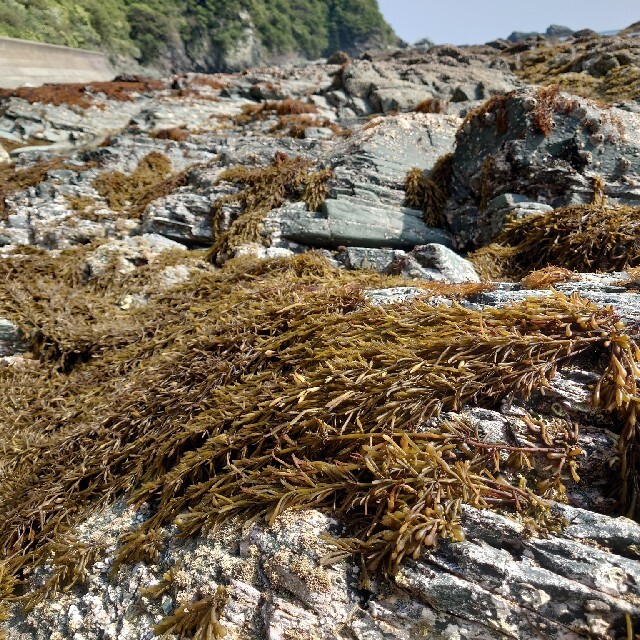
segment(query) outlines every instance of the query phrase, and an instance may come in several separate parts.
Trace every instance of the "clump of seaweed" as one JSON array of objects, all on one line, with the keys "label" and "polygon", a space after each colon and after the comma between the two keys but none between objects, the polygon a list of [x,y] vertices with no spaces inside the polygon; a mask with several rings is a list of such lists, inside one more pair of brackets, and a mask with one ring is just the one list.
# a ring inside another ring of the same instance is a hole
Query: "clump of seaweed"
[{"label": "clump of seaweed", "polygon": [[[114,302],[130,283],[112,283],[78,307],[71,304],[83,289],[66,254],[55,277],[58,299],[42,288],[34,274],[55,272],[56,257],[8,257],[1,286],[14,297],[10,305],[0,296],[0,313],[29,331],[30,318],[44,314],[43,304],[67,332],[69,345],[86,339],[87,326],[100,325],[99,357],[90,357],[61,373],[55,355],[23,368],[0,368],[0,391],[13,402],[0,404],[0,435],[4,443],[0,458],[0,564],[17,576],[19,571],[47,561],[50,541],[61,541],[96,506],[125,496],[134,504],[151,504],[151,517],[124,540],[123,560],[138,543],[156,553],[164,526],[174,522],[185,536],[209,532],[235,516],[246,524],[265,516],[270,522],[285,509],[317,508],[338,515],[349,529],[339,551],[360,553],[366,568],[394,574],[405,557],[417,556],[440,537],[461,540],[460,509],[465,504],[545,517],[548,499],[562,497],[563,474],[574,475],[578,451],[571,437],[523,447],[483,441],[472,424],[455,416],[443,421],[438,416],[470,406],[494,408],[510,396],[526,400],[532,391],[544,388],[560,369],[585,354],[598,364],[600,377],[593,391],[594,406],[612,415],[620,432],[620,496],[632,514],[636,510],[639,433],[636,424],[640,354],[633,327],[625,328],[612,310],[557,293],[495,309],[478,310],[430,303],[429,295],[458,299],[487,287],[411,281],[425,293],[410,303],[378,308],[367,302],[362,289],[396,286],[408,281],[373,273],[335,269],[319,255],[310,253],[287,259],[260,261],[245,258],[228,261],[222,269],[201,270],[177,290],[156,293],[137,312],[124,315]],[[220,621],[219,600],[205,605],[186,605],[161,625],[160,633],[196,633]],[[14,277],[23,287],[32,282],[32,296],[15,288]],[[95,303],[94,322],[82,316]]]},{"label": "clump of seaweed", "polygon": [[501,94],[493,96],[487,100],[484,104],[468,113],[460,126],[459,131],[463,131],[471,121],[476,120],[484,125],[491,125],[495,124],[499,133],[505,133],[508,129],[508,119],[507,104],[509,97],[513,94]]},{"label": "clump of seaweed", "polygon": [[548,136],[555,126],[554,119],[554,115],[561,88],[557,85],[552,85],[538,88],[536,99],[536,105],[533,112],[533,125],[536,130],[541,132],[544,136]]},{"label": "clump of seaweed", "polygon": [[172,614],[166,618],[154,628],[155,635],[166,640],[177,637],[181,640],[218,640],[226,637],[226,630],[220,621],[221,615],[228,596],[224,587],[218,587],[215,594],[194,602],[186,603],[180,603]]},{"label": "clump of seaweed", "polygon": [[153,151],[140,160],[136,168],[131,174],[127,175],[119,171],[108,171],[100,174],[93,180],[93,185],[99,195],[105,198],[109,207],[117,211],[126,211],[129,216],[136,218],[141,217],[148,204],[154,200],[172,193],[177,188],[186,184],[187,180],[185,172],[173,174],[170,159],[160,152]]},{"label": "clump of seaweed", "polygon": [[330,129],[336,136],[347,137],[353,133],[351,129],[344,128],[326,118],[319,118],[315,116],[307,114],[295,114],[289,115],[281,116],[278,121],[271,129],[272,134],[284,130],[288,136],[298,139],[304,138],[306,129],[310,127],[318,127]]},{"label": "clump of seaweed", "polygon": [[444,112],[445,105],[442,99],[436,98],[429,98],[422,101],[415,106],[414,111],[420,113],[433,113],[440,114]]},{"label": "clump of seaweed", "polygon": [[158,80],[140,78],[133,82],[116,81],[112,82],[98,82],[87,84],[45,84],[39,87],[22,87],[15,89],[0,89],[0,99],[14,97],[20,98],[32,103],[42,103],[56,105],[76,106],[82,108],[87,108],[95,104],[96,100],[102,97],[106,99],[118,101],[129,101],[134,99],[137,94],[160,90],[165,88],[165,83]]},{"label": "clump of seaweed", "polygon": [[445,216],[445,206],[450,193],[450,186],[452,174],[452,162],[453,154],[448,154],[438,159],[428,176],[419,168],[410,169],[405,179],[406,205],[423,211],[425,224],[435,227],[447,227],[447,222]]},{"label": "clump of seaweed", "polygon": [[[245,187],[237,193],[219,198],[212,207],[214,235],[214,242],[209,256],[214,260],[223,260],[232,254],[234,248],[243,244],[254,243],[262,243],[261,229],[264,216],[270,211],[284,204],[287,198],[294,198],[305,202],[310,210],[317,210],[324,200],[328,192],[327,184],[333,173],[328,169],[312,172],[313,162],[300,157],[294,158],[278,152],[268,167],[250,168],[242,165],[224,170],[219,177],[219,181],[225,181]],[[224,206],[239,205],[243,210],[225,231],[221,230]]]},{"label": "clump of seaweed", "polygon": [[76,586],[85,584],[88,578],[88,569],[100,558],[104,556],[106,549],[104,545],[84,543],[69,537],[62,540],[49,542],[43,550],[43,556],[47,558],[47,563],[52,567],[43,585],[23,599],[24,609],[28,611],[34,608],[37,603],[61,591],[68,591]]},{"label": "clump of seaweed", "polygon": [[542,269],[536,270],[531,272],[522,278],[520,282],[525,289],[547,289],[558,283],[575,281],[580,278],[576,272],[561,267],[553,266],[549,266]]},{"label": "clump of seaweed", "polygon": [[188,140],[190,134],[188,130],[184,128],[172,127],[173,128],[160,129],[152,133],[152,137],[155,139],[166,140],[170,140],[178,142],[182,142]]},{"label": "clump of seaweed", "polygon": [[620,271],[640,265],[640,206],[590,204],[586,205],[574,205],[509,221],[494,243],[475,252],[471,257],[484,277],[520,277],[531,270],[557,266],[580,272],[609,271]]},{"label": "clump of seaweed", "polygon": [[239,125],[244,125],[250,122],[263,120],[268,116],[274,114],[281,116],[287,116],[309,114],[317,114],[318,110],[317,106],[311,102],[306,102],[290,98],[277,101],[268,101],[258,104],[249,104],[244,106],[240,115],[235,118],[235,123]]}]

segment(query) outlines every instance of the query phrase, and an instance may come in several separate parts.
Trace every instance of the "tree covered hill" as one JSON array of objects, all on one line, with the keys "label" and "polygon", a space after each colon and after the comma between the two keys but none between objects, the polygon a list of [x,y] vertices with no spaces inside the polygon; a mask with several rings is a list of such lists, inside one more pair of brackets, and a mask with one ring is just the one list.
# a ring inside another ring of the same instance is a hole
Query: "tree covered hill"
[{"label": "tree covered hill", "polygon": [[138,62],[165,70],[187,70],[214,71],[241,65],[246,57],[246,64],[255,64],[278,55],[295,54],[313,58],[328,54],[336,50],[355,51],[364,45],[382,45],[396,41],[396,37],[379,12],[376,0],[4,0],[0,5],[0,35],[105,51],[111,55],[135,58]]}]

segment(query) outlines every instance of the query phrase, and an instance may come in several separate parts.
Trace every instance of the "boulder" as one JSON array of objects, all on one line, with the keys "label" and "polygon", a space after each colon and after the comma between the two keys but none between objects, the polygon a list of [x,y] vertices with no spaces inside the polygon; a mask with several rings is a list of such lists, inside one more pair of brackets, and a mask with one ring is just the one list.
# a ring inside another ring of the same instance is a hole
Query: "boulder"
[{"label": "boulder", "polygon": [[451,238],[446,231],[430,227],[423,222],[421,212],[403,207],[395,207],[369,203],[347,196],[343,196],[337,199],[328,199],[322,204],[319,212],[309,212],[304,208],[296,205],[283,207],[270,213],[270,223],[279,225],[282,237],[293,242],[314,247],[335,248],[342,246],[408,248],[433,242],[451,246]]},{"label": "boulder", "polygon": [[338,252],[335,257],[341,264],[350,269],[365,269],[387,274],[399,275],[404,277],[451,283],[480,282],[480,279],[472,263],[458,255],[450,249],[441,244],[432,244],[416,246],[410,253],[400,250],[377,248],[347,247]]},{"label": "boulder", "polygon": [[150,204],[144,212],[142,223],[143,233],[160,234],[172,240],[189,246],[206,245],[211,243],[212,237],[211,214],[211,201],[209,197],[188,191],[181,191],[158,199]]},{"label": "boulder", "polygon": [[411,111],[422,101],[430,98],[440,100],[442,108],[448,113],[459,114],[472,102],[515,89],[520,84],[514,74],[493,55],[476,50],[470,51],[448,45],[434,46],[427,45],[396,51],[381,51],[369,54],[365,60],[353,60],[336,74],[333,85],[328,91],[328,97],[339,91],[343,92],[345,105],[357,112],[359,108],[355,100],[364,101],[372,112],[384,113],[394,110]]},{"label": "boulder", "polygon": [[[518,200],[554,207],[594,201],[594,180],[604,181],[604,193],[612,202],[640,204],[640,115],[612,107],[604,108],[589,100],[551,89],[526,88],[489,101],[466,120],[459,131],[453,159],[453,177],[446,215],[459,248],[486,244],[501,230],[506,211],[517,208]],[[541,208],[527,205],[532,212]]]}]

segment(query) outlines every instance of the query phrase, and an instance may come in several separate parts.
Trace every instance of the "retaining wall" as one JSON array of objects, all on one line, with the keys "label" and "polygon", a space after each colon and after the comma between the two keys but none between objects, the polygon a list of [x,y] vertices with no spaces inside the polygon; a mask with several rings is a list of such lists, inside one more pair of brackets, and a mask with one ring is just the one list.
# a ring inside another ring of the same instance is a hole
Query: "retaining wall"
[{"label": "retaining wall", "polygon": [[21,86],[37,86],[49,82],[62,83],[105,81],[113,79],[115,73],[107,59],[102,53],[91,51],[4,37],[0,37],[0,88],[15,88]]}]

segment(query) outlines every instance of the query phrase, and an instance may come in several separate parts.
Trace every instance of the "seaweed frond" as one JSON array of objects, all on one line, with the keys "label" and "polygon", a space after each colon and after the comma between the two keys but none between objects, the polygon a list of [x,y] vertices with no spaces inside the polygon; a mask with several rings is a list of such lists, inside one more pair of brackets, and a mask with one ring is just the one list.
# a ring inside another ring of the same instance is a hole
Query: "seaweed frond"
[{"label": "seaweed frond", "polygon": [[536,105],[533,112],[533,125],[536,130],[542,133],[545,137],[549,135],[555,126],[554,119],[554,115],[558,101],[558,97],[560,93],[561,87],[557,85],[552,85],[538,88],[536,99]]},{"label": "seaweed frond", "polygon": [[49,542],[44,550],[43,554],[51,568],[48,577],[42,586],[23,599],[25,612],[32,610],[36,604],[48,598],[61,591],[68,591],[76,586],[85,584],[88,578],[88,569],[105,554],[105,549],[104,545],[84,543],[71,537],[67,537],[60,540]]},{"label": "seaweed frond", "polygon": [[579,275],[575,272],[561,267],[553,266],[549,266],[542,269],[532,271],[521,279],[522,286],[526,289],[545,289],[552,288],[554,284],[579,280]]},{"label": "seaweed frond", "polygon": [[[288,198],[305,201],[310,210],[317,210],[324,200],[328,192],[327,184],[333,173],[328,169],[312,172],[313,162],[300,157],[292,158],[279,152],[268,167],[251,168],[241,165],[224,170],[219,177],[219,181],[226,181],[244,187],[235,194],[217,199],[212,208],[214,240],[209,256],[214,261],[222,261],[232,254],[234,248],[247,243],[262,243],[262,222],[268,212],[284,204]],[[226,231],[221,230],[224,206],[236,205],[243,209]]]},{"label": "seaweed frond", "polygon": [[226,636],[226,629],[220,622],[223,609],[228,597],[224,587],[218,587],[215,594],[191,603],[182,603],[178,605],[173,613],[154,627],[155,635],[166,640],[176,637],[180,640],[220,640]]},{"label": "seaweed frond", "polygon": [[140,160],[136,168],[131,174],[127,175],[119,171],[110,171],[99,174],[93,181],[93,185],[99,195],[105,198],[109,207],[117,211],[125,211],[133,218],[140,218],[149,203],[161,197],[168,195],[187,182],[187,178],[184,172],[173,174],[170,159],[163,154],[155,151],[148,154]]},{"label": "seaweed frond", "polygon": [[[30,316],[38,320],[45,305],[64,327],[65,345],[84,344],[88,337],[99,340],[96,354],[63,372],[47,358],[0,370],[0,392],[13,402],[0,404],[0,434],[5,442],[0,456],[0,565],[16,577],[48,562],[52,540],[60,543],[96,508],[124,496],[133,504],[150,504],[150,517],[123,540],[122,561],[139,559],[135,546],[157,558],[165,526],[174,523],[185,537],[210,533],[234,517],[245,523],[264,517],[271,522],[286,509],[320,509],[341,519],[347,529],[342,551],[360,554],[367,570],[395,574],[405,557],[417,556],[441,538],[461,540],[460,511],[465,504],[546,519],[549,499],[563,499],[566,478],[577,478],[576,431],[551,419],[544,429],[532,422],[531,447],[484,441],[473,424],[456,414],[466,407],[498,408],[506,398],[527,399],[580,357],[589,356],[599,377],[593,391],[593,407],[609,415],[620,436],[619,496],[629,513],[637,508],[640,431],[636,424],[640,362],[637,328],[624,326],[613,311],[557,292],[494,309],[468,309],[455,301],[488,288],[477,284],[452,285],[412,281],[424,294],[409,303],[378,307],[368,302],[362,290],[407,285],[408,281],[375,273],[335,269],[316,252],[278,260],[234,259],[219,269],[200,269],[182,287],[151,295],[145,307],[124,315],[115,303],[133,280],[116,281],[86,297],[101,331],[87,332],[87,307],[70,303],[84,294],[87,285],[69,264],[70,258],[39,254],[9,257],[2,262],[0,313],[28,329]],[[160,633],[213,633],[220,619],[220,600],[205,599],[201,605],[185,604],[160,629]],[[247,186],[260,178],[246,168],[241,177]],[[545,441],[544,430],[553,427],[559,436]],[[436,305],[433,296],[446,296],[452,303]],[[32,283],[32,295],[23,295],[25,282]],[[40,270],[57,274],[43,279]]]},{"label": "seaweed frond", "polygon": [[492,244],[477,251],[471,255],[472,260],[485,275],[489,272],[491,263],[495,272],[503,276],[521,277],[529,271],[554,266],[581,272],[608,271],[620,271],[640,265],[640,207],[621,205],[575,205],[511,220]]},{"label": "seaweed frond", "polygon": [[410,207],[422,210],[425,223],[430,226],[443,228],[447,226],[445,214],[446,203],[450,193],[450,187],[452,175],[452,162],[453,154],[448,154],[439,158],[434,165],[428,176],[420,168],[414,168],[409,171],[405,179],[405,204]]},{"label": "seaweed frond", "polygon": [[427,113],[425,114],[433,113],[440,114],[444,112],[445,105],[442,99],[438,98],[429,98],[422,101],[415,106],[414,111],[418,113]]}]

